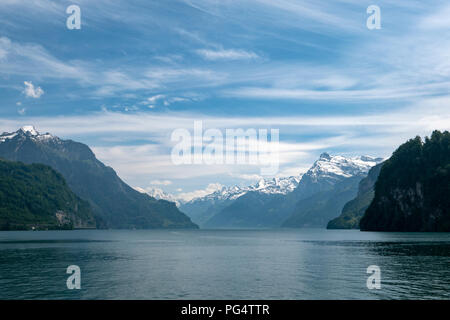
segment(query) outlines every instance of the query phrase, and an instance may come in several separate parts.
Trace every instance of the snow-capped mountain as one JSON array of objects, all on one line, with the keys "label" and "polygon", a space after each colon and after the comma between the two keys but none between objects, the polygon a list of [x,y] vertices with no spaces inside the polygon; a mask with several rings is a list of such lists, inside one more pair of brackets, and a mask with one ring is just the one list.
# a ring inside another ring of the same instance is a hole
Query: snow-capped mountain
[{"label": "snow-capped mountain", "polygon": [[239,186],[225,187],[208,195],[193,199],[187,203],[181,204],[180,209],[187,214],[196,222],[206,227],[216,228],[227,227],[269,227],[280,226],[285,219],[293,212],[297,203],[312,196],[322,194],[321,196],[310,204],[310,208],[316,206],[320,199],[325,199],[328,192],[332,193],[334,188],[344,183],[349,192],[342,196],[342,201],[346,200],[346,197],[352,196],[353,189],[357,189],[358,181],[366,176],[370,168],[382,161],[382,159],[365,156],[352,157],[332,156],[324,152],[305,174],[297,176],[283,178],[263,179],[252,185],[244,187]]},{"label": "snow-capped mountain", "polygon": [[261,179],[254,187],[251,191],[257,191],[261,193],[272,194],[287,194],[293,191],[297,186],[300,180],[301,180],[302,174],[301,175],[280,178],[266,179]]},{"label": "snow-capped mountain", "polygon": [[306,198],[316,193],[326,191],[333,187],[338,183],[346,179],[353,177],[365,177],[370,169],[371,168],[382,161],[382,158],[376,158],[368,156],[346,157],[338,155],[331,156],[327,153],[322,153],[312,166],[302,177],[302,178],[294,192],[298,200]]},{"label": "snow-capped mountain", "polygon": [[43,141],[52,140],[58,140],[60,139],[48,133],[42,134],[41,134],[32,126],[23,126],[23,127],[18,130],[18,131],[11,133],[4,132],[4,133],[0,135],[0,143],[7,141],[16,137],[22,138],[26,138],[26,137],[43,142]]},{"label": "snow-capped mountain", "polygon": [[344,205],[356,196],[359,182],[366,177],[370,169],[382,161],[382,158],[375,158],[367,156],[350,157],[336,156],[331,156],[324,152],[308,171],[303,176],[298,186],[291,195],[296,201],[291,214],[283,223],[283,227],[300,227],[309,226],[324,227],[329,220],[339,215]]},{"label": "snow-capped mountain", "polygon": [[163,190],[159,188],[155,188],[143,189],[138,187],[134,188],[141,193],[145,193],[158,200],[165,200],[176,203],[177,207],[178,205],[179,207],[180,203],[179,199],[174,196],[174,195],[167,193]]},{"label": "snow-capped mountain", "polygon": [[371,168],[383,160],[382,158],[375,158],[368,156],[360,156],[347,158],[339,155],[331,156],[327,153],[322,153],[319,158],[307,172],[305,175],[310,177],[313,182],[323,178],[338,179],[343,177],[346,178],[363,173],[367,173]]},{"label": "snow-capped mountain", "polygon": [[252,185],[243,187],[239,186],[224,187],[206,196],[195,198],[187,202],[180,204],[180,209],[194,220],[201,225],[213,216],[229,205],[249,194],[256,194],[264,197],[277,196],[275,195],[283,196],[292,192],[297,187],[302,175],[283,178],[263,179]]},{"label": "snow-capped mountain", "polygon": [[[320,157],[307,172],[304,176],[309,178],[313,181],[317,181],[325,179],[336,180],[366,173],[374,166],[382,160],[382,158],[375,158],[367,156],[361,156],[348,158],[341,156],[331,156],[327,153],[322,153]],[[234,200],[242,196],[251,191],[268,194],[287,194],[295,190],[302,179],[302,173],[297,176],[267,179],[263,179],[252,185],[243,187],[237,186],[225,187],[206,196],[195,198],[189,201],[191,203],[198,201],[219,200]]]},{"label": "snow-capped mountain", "polygon": [[249,192],[257,192],[267,194],[287,194],[293,191],[297,186],[300,180],[302,175],[298,175],[300,176],[295,176],[279,178],[266,179],[262,179],[253,185],[241,187],[242,186],[237,186],[225,187],[210,194],[202,197],[194,198],[186,203],[193,203],[199,201],[217,201],[234,200],[244,195]]}]

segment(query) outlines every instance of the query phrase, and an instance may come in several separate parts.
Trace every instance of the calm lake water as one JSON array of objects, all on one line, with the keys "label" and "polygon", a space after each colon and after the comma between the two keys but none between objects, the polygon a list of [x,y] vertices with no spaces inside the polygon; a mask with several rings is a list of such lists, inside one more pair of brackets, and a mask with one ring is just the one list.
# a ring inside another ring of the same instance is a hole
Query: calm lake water
[{"label": "calm lake water", "polygon": [[[450,233],[376,233],[345,230],[300,229],[296,230],[181,230],[171,231],[155,230],[137,231],[97,230],[30,232],[0,232],[0,299],[450,299]],[[68,290],[66,286],[66,268],[70,265],[78,265],[81,269],[81,290]],[[368,290],[366,284],[368,276],[366,270],[371,264],[381,267],[381,290]]]}]

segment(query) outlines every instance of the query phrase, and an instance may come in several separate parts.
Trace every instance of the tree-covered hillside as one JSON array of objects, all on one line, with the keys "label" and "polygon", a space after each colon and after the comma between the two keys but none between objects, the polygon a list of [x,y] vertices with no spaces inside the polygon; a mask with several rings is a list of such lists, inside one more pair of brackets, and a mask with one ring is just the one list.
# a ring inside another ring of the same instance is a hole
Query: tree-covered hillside
[{"label": "tree-covered hillside", "polygon": [[48,166],[39,164],[26,165],[22,163],[0,160],[0,230],[58,229],[87,228],[95,228],[95,220],[89,203],[76,196],[70,189],[61,175]]},{"label": "tree-covered hillside", "polygon": [[410,140],[398,148],[393,154],[391,158],[384,163],[375,186],[375,197],[360,222],[361,230],[368,231],[450,231],[450,132],[433,131],[431,138],[426,137],[424,142],[419,136]]}]

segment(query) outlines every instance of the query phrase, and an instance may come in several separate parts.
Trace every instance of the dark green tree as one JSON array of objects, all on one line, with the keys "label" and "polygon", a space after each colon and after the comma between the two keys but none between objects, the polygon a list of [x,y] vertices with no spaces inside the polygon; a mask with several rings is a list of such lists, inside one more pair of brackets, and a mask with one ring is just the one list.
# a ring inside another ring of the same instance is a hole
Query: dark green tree
[{"label": "dark green tree", "polygon": [[425,138],[423,142],[420,136],[410,140],[398,148],[393,154],[391,158],[384,163],[375,186],[375,196],[360,222],[361,230],[370,231],[450,231],[450,132],[434,131],[430,138]]}]

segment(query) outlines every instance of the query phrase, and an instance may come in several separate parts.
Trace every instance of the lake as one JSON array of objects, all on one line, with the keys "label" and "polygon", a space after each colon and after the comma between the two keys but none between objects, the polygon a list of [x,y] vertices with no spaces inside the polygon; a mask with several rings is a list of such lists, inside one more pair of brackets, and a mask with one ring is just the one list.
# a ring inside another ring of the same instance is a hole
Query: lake
[{"label": "lake", "polygon": [[[0,299],[450,299],[450,233],[398,233],[362,232],[353,230],[298,229],[290,230],[271,230],[90,230],[23,232],[0,232]],[[69,265],[78,265],[81,270],[81,290],[68,290],[66,284],[67,277],[66,270]],[[378,265],[381,271],[381,289],[367,289],[366,282],[368,277],[367,266]]]}]

